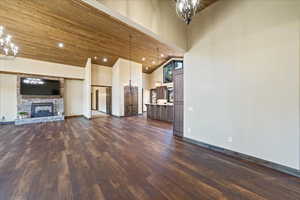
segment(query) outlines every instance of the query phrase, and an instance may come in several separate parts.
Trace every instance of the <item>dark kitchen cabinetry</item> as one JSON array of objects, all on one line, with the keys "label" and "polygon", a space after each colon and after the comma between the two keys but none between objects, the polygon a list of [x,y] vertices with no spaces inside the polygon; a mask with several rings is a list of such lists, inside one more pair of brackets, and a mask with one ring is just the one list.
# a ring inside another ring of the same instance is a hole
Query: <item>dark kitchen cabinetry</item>
[{"label": "dark kitchen cabinetry", "polygon": [[160,86],[162,87],[158,87],[154,89],[151,89],[150,92],[150,103],[154,103],[153,104],[157,103],[157,100],[160,99],[168,99],[168,88],[165,86]]},{"label": "dark kitchen cabinetry", "polygon": [[160,86],[162,87],[157,87],[156,90],[157,95],[157,99],[167,99],[168,90],[166,86]]},{"label": "dark kitchen cabinetry", "polygon": [[151,104],[147,104],[147,118],[157,120],[169,122],[172,122],[173,120],[173,105],[163,105]]}]

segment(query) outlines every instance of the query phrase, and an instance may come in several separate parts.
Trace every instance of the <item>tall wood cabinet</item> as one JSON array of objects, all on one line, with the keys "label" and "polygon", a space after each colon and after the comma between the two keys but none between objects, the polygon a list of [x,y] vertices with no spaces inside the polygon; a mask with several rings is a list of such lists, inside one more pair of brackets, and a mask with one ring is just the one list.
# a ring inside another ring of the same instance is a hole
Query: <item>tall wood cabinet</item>
[{"label": "tall wood cabinet", "polygon": [[112,111],[112,105],[111,107],[112,103],[112,88],[110,87],[106,87],[106,113],[110,115],[111,115]]},{"label": "tall wood cabinet", "polygon": [[130,86],[125,86],[124,89],[124,115],[127,116],[134,116],[138,115],[138,87]]},{"label": "tall wood cabinet", "polygon": [[180,70],[174,70],[173,73],[174,93],[174,109],[173,134],[176,136],[183,137],[183,132],[184,128],[183,126],[184,116],[184,112],[183,108],[184,104],[184,74],[183,69],[178,69]]}]

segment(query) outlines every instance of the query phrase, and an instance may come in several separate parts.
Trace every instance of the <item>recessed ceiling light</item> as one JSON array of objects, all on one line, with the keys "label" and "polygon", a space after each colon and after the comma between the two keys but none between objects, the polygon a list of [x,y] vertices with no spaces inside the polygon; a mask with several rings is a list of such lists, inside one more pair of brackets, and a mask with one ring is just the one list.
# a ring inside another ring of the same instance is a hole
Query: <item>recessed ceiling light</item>
[{"label": "recessed ceiling light", "polygon": [[164,57],[164,54],[161,54],[161,57]]},{"label": "recessed ceiling light", "polygon": [[152,60],[152,64],[155,64],[157,62],[153,61]]},{"label": "recessed ceiling light", "polygon": [[95,61],[97,58],[97,56],[94,56]]},{"label": "recessed ceiling light", "polygon": [[103,62],[107,62],[109,60],[107,58],[103,58]]},{"label": "recessed ceiling light", "polygon": [[142,61],[145,61],[147,59],[144,57],[143,56]]},{"label": "recessed ceiling light", "polygon": [[58,43],[58,47],[63,48],[64,47],[64,43]]}]

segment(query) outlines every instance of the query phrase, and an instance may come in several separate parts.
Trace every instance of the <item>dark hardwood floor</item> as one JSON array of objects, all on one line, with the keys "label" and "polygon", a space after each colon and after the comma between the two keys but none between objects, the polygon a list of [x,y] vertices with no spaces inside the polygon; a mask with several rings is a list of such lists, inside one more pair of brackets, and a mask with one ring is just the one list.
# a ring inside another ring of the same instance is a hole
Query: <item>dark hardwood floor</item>
[{"label": "dark hardwood floor", "polygon": [[270,169],[213,152],[178,140],[173,137],[170,124],[154,121],[148,121],[142,117],[120,118],[103,117],[89,121],[82,118],[70,118],[64,122],[19,126],[8,125],[0,126],[0,200],[68,200],[72,199],[89,200],[129,200],[133,199],[160,200],[164,199],[171,200],[215,200],[242,200],[246,199],[265,200],[300,200],[300,183],[299,179]]}]

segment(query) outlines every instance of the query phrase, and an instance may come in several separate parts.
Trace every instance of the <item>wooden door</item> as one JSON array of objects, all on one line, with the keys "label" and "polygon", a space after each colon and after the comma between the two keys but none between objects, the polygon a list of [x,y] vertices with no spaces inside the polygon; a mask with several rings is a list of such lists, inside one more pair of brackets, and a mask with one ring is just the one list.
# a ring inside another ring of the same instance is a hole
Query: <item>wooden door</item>
[{"label": "wooden door", "polygon": [[110,115],[111,115],[112,109],[112,91],[111,87],[107,87],[106,90],[106,113]]},{"label": "wooden door", "polygon": [[129,86],[125,86],[124,89],[124,116],[134,116],[138,115],[138,87]]},{"label": "wooden door", "polygon": [[96,90],[95,97],[96,110],[98,111],[99,109],[99,90]]},{"label": "wooden door", "polygon": [[91,92],[91,106],[90,110],[94,110],[93,99],[93,95],[94,97],[93,92]]},{"label": "wooden door", "polygon": [[183,110],[184,102],[184,88],[183,69],[179,69],[181,70],[174,70],[173,74],[174,90],[174,109],[173,134],[176,136],[183,137],[183,132],[184,126],[183,128],[184,116],[184,108]]}]

